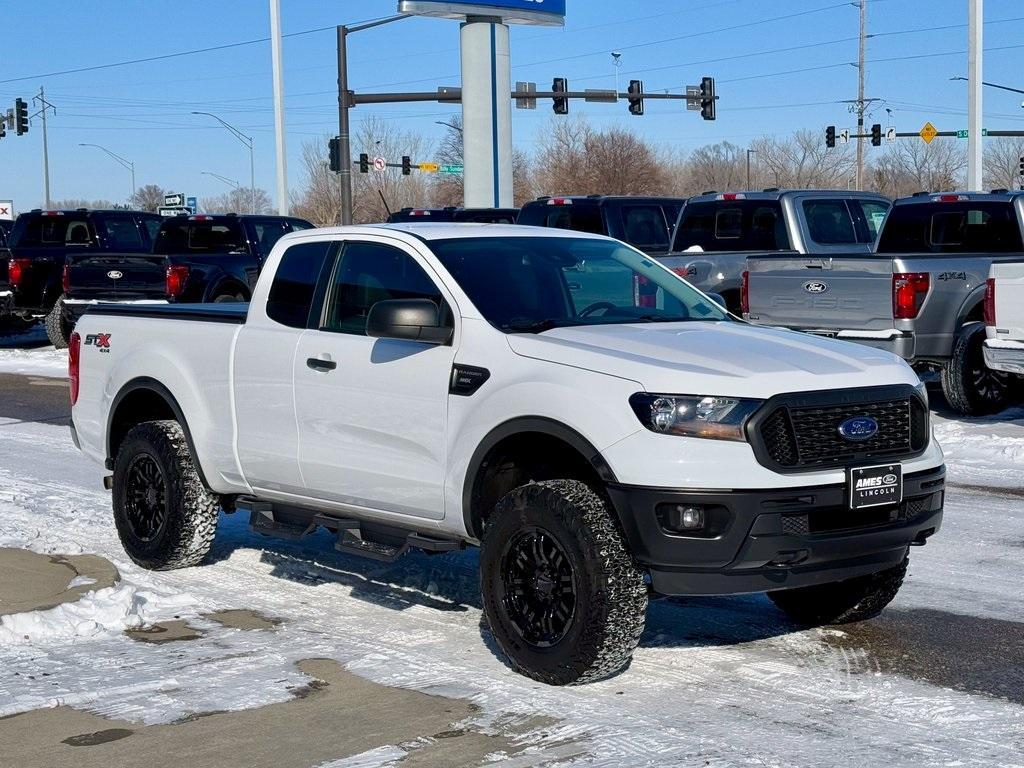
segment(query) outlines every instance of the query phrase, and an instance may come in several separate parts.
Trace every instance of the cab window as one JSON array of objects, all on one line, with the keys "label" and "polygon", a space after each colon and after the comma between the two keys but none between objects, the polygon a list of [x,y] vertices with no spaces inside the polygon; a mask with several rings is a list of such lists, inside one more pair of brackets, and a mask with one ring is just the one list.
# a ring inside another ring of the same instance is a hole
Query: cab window
[{"label": "cab window", "polygon": [[318,281],[332,244],[328,242],[297,243],[286,250],[275,273],[274,280],[271,286],[266,307],[267,315],[276,322],[294,328],[306,328]]}]

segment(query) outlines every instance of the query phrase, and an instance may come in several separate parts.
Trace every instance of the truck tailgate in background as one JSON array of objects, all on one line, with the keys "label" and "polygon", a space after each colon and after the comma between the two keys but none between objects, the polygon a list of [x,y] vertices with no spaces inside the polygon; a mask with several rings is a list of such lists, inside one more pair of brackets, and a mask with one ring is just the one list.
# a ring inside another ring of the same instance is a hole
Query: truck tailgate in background
[{"label": "truck tailgate in background", "polygon": [[991,273],[995,281],[995,321],[996,334],[995,339],[1024,342],[1024,262],[993,264]]},{"label": "truck tailgate in background", "polygon": [[893,263],[889,256],[858,255],[838,257],[797,256],[793,257],[753,257],[748,260],[749,284],[749,320],[758,324],[809,330],[842,330],[847,329],[884,331],[894,326],[892,301]]},{"label": "truck tailgate in background", "polygon": [[77,256],[68,259],[67,272],[69,287],[68,296],[74,299],[85,300],[100,298],[108,301],[158,299],[166,299],[166,276],[167,262],[165,257],[142,254],[99,254],[88,256]]}]

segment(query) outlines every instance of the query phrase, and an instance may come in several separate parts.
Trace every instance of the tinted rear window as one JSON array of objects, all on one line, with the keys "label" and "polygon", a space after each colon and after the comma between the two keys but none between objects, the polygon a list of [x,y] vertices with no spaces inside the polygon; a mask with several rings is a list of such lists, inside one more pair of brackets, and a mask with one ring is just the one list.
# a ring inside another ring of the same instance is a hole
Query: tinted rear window
[{"label": "tinted rear window", "polygon": [[67,245],[90,245],[94,242],[92,226],[86,217],[70,215],[50,216],[33,215],[29,216],[22,215],[17,221],[11,236],[11,244],[21,247],[63,247]]},{"label": "tinted rear window", "polygon": [[601,212],[598,206],[583,204],[557,205],[541,204],[530,204],[523,208],[517,222],[518,224],[576,231],[594,234],[606,234]]},{"label": "tinted rear window", "polygon": [[158,234],[154,250],[155,254],[166,254],[195,252],[208,253],[225,253],[238,250],[245,250],[246,246],[240,222],[236,220],[206,221],[195,221],[182,218],[166,220]]},{"label": "tinted rear window", "polygon": [[266,310],[269,317],[277,322],[290,327],[299,328],[306,328],[317,284],[331,245],[329,242],[299,243],[290,247],[284,252],[274,276],[267,301]]},{"label": "tinted rear window", "polygon": [[878,246],[879,253],[915,253],[920,252],[943,253],[1008,253],[1024,251],[1020,227],[1013,204],[1009,202],[964,202],[897,205],[893,208],[884,226]]},{"label": "tinted rear window", "polygon": [[455,222],[476,223],[490,223],[515,224],[518,214],[518,210],[514,209],[496,209],[494,210],[461,210],[454,213],[453,219]]},{"label": "tinted rear window", "polygon": [[697,245],[705,251],[756,251],[787,250],[791,247],[785,227],[781,206],[777,201],[741,201],[713,201],[688,204],[683,210],[682,217],[676,231],[673,246],[673,251],[683,251]]}]

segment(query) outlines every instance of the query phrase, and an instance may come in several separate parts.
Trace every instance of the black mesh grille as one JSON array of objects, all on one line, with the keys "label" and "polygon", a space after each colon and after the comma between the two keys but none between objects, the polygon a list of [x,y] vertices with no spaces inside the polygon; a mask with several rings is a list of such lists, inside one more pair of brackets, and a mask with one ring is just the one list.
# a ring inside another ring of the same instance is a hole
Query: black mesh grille
[{"label": "black mesh grille", "polygon": [[[758,424],[757,435],[770,459],[782,468],[790,469],[836,466],[866,459],[898,458],[912,455],[926,448],[928,436],[928,419],[923,404],[915,398],[906,397],[875,402],[799,407],[779,405]],[[839,432],[839,425],[850,417],[870,417],[878,423],[878,433],[867,441],[857,442],[847,440]]]}]

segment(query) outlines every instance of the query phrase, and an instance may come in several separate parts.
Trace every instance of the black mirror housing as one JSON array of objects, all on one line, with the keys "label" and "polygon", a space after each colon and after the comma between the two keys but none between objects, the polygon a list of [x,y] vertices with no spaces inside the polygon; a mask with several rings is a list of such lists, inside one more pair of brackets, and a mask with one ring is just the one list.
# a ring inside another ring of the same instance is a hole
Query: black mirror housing
[{"label": "black mirror housing", "polygon": [[441,309],[430,299],[399,299],[380,301],[372,305],[367,318],[366,333],[371,338],[404,340],[421,342],[438,345],[445,345],[450,343],[454,330],[451,324],[442,319]]}]

